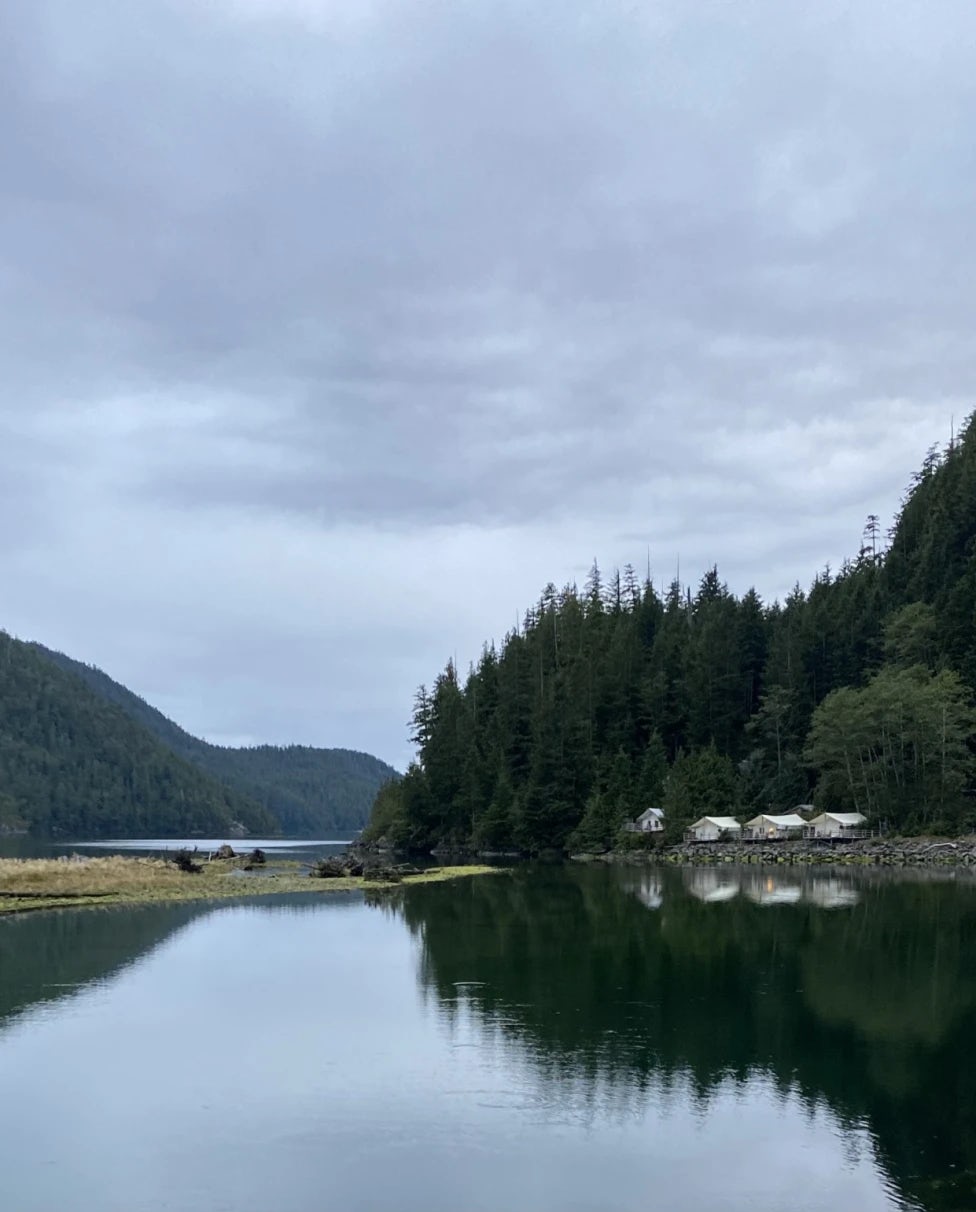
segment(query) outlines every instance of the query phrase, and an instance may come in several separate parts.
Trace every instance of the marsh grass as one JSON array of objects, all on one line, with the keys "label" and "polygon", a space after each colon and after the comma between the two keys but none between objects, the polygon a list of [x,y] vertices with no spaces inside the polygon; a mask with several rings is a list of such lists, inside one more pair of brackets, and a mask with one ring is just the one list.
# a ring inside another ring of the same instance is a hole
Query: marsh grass
[{"label": "marsh grass", "polygon": [[[244,858],[203,863],[200,873],[181,872],[173,862],[159,859],[111,856],[75,859],[0,859],[0,915],[25,911],[91,904],[134,904],[303,892],[313,893],[374,888],[382,885],[357,877],[343,877],[326,881],[312,879],[295,863],[267,874],[245,875],[242,869]],[[499,870],[485,866],[444,867],[404,878],[403,885],[435,882]]]}]

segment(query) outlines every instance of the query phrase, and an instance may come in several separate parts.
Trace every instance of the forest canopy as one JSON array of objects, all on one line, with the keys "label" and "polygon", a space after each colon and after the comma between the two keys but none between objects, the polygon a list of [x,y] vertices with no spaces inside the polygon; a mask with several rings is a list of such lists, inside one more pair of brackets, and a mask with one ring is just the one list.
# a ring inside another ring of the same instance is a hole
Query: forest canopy
[{"label": "forest canopy", "polygon": [[37,644],[34,648],[63,669],[79,677],[100,698],[121,708],[131,719],[144,726],[175,754],[239,793],[258,801],[286,835],[349,838],[364,827],[377,789],[398,775],[392,767],[371,754],[345,749],[290,745],[263,745],[237,748],[212,744],[191,735],[144,700],[100,670]]},{"label": "forest canopy", "polygon": [[0,632],[0,832],[27,830],[36,834],[69,837],[214,835],[231,836],[242,827],[250,833],[349,838],[363,826],[377,789],[397,774],[392,768],[371,755],[347,750],[268,745],[237,749],[208,744],[188,733],[102,671],[35,644],[22,642]]},{"label": "forest canopy", "polygon": [[783,602],[764,603],[754,588],[737,598],[712,567],[693,588],[674,580],[663,594],[630,566],[605,578],[595,562],[583,587],[549,585],[499,647],[489,643],[463,678],[452,662],[415,696],[410,727],[417,755],[403,780],[380,790],[366,836],[421,850],[438,844],[492,849],[606,848],[624,823],[648,807],[663,806],[672,838],[698,815],[785,811],[812,800],[823,809],[862,811],[876,824],[902,832],[966,830],[975,826],[972,687],[976,686],[976,428],[973,418],[946,450],[930,450],[902,500],[894,527],[884,536],[877,516],[868,517],[859,551],[836,572],[824,568],[805,592],[798,584]]},{"label": "forest canopy", "polygon": [[26,829],[41,835],[84,837],[208,834],[226,835],[241,826],[254,833],[277,832],[277,821],[255,800],[224,785],[179,758],[119,708],[99,699],[82,681],[55,665],[31,646],[0,632],[0,831]]}]

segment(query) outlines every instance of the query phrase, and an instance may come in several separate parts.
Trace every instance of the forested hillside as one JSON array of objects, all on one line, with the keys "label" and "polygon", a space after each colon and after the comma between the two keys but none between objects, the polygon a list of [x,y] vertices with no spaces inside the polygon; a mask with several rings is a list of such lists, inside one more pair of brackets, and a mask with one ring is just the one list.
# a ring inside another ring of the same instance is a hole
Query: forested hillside
[{"label": "forested hillside", "polygon": [[943,451],[932,449],[912,481],[891,534],[883,536],[877,517],[868,518],[860,551],[835,573],[823,569],[806,592],[797,586],[784,602],[764,603],[753,589],[737,598],[712,568],[694,588],[673,582],[663,597],[630,567],[605,579],[594,565],[584,587],[548,585],[519,628],[497,648],[490,644],[463,680],[451,664],[416,696],[412,718],[417,757],[404,779],[378,795],[368,835],[423,849],[438,842],[492,848],[602,847],[611,844],[623,822],[648,806],[664,806],[671,837],[698,815],[784,810],[813,798],[824,808],[859,810],[893,830],[957,830],[975,825],[972,689],[976,681],[976,426],[972,418],[959,440]]},{"label": "forested hillside", "polygon": [[83,681],[99,696],[148,729],[174,753],[209,774],[261,803],[280,823],[281,830],[290,835],[347,837],[363,828],[376,793],[383,784],[398,777],[396,770],[371,755],[345,749],[323,749],[303,746],[234,748],[212,745],[189,734],[148,703],[98,669],[36,644],[37,651]]},{"label": "forested hillside", "polygon": [[211,778],[179,758],[148,731],[118,708],[98,697],[81,679],[55,665],[34,647],[0,632],[0,829],[28,829],[33,833],[77,837],[201,834],[230,835],[235,821],[254,833],[277,832],[277,823],[261,804]]}]

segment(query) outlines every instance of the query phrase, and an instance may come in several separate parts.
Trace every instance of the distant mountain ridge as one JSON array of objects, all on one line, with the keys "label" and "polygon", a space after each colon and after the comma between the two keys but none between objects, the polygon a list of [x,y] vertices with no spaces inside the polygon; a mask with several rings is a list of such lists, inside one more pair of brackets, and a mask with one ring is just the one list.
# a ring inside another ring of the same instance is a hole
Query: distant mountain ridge
[{"label": "distant mountain ridge", "polygon": [[175,755],[230,788],[254,800],[279,822],[282,832],[294,835],[329,834],[340,837],[358,832],[365,825],[376,793],[382,785],[399,777],[395,769],[374,756],[357,751],[293,745],[281,747],[269,745],[241,748],[218,746],[194,737],[149,703],[99,669],[34,642],[30,647],[61,669],[81,679],[94,694],[149,731]]},{"label": "distant mountain ridge", "polygon": [[179,756],[121,708],[95,694],[84,681],[46,657],[40,649],[0,632],[0,832],[26,830],[36,834],[77,838],[129,835],[233,835],[241,827],[254,834],[278,831],[278,821],[256,799],[212,777]]}]

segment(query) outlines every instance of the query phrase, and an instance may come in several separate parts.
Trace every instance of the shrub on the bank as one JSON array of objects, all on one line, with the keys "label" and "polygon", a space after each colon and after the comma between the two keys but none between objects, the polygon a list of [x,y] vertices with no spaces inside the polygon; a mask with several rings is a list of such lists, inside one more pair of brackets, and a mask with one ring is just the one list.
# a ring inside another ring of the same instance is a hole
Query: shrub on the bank
[{"label": "shrub on the bank", "polygon": [[617,834],[614,844],[614,849],[627,852],[642,851],[646,852],[658,850],[664,846],[664,834],[660,832],[655,833],[633,832],[622,830]]}]

